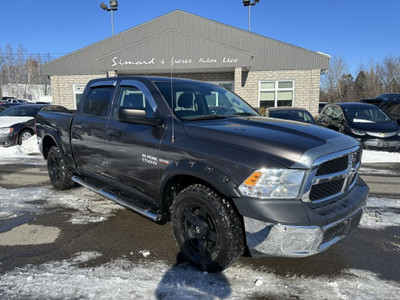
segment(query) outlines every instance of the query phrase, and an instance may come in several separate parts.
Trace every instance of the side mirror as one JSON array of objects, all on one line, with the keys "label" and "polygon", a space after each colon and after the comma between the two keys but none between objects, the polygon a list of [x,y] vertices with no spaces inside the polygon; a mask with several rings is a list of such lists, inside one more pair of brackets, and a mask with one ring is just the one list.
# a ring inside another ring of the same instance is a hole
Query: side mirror
[{"label": "side mirror", "polygon": [[147,125],[156,126],[160,124],[160,119],[158,118],[147,118],[146,112],[145,109],[137,109],[124,107],[120,107],[118,110],[118,120],[122,122]]}]

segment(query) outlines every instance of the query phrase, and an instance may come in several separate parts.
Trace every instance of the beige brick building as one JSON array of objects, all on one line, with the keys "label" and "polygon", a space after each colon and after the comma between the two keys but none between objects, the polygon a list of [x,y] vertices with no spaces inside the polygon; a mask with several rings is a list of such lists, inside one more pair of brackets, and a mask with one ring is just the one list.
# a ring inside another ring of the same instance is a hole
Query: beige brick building
[{"label": "beige brick building", "polygon": [[43,67],[45,73],[51,77],[53,104],[62,105],[71,109],[76,108],[86,83],[91,79],[109,76],[140,75],[172,76],[206,81],[221,85],[232,90],[255,107],[288,106],[296,106],[305,108],[313,114],[317,113],[319,98],[320,76],[329,66],[329,56],[292,45],[177,10],[143,24],[52,61]]}]

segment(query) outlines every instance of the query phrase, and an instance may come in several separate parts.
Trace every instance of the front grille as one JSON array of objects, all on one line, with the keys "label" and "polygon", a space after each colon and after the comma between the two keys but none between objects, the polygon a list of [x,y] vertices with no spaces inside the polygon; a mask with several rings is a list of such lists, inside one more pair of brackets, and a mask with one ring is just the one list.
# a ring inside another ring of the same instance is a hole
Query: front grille
[{"label": "front grille", "polygon": [[324,175],[329,174],[340,172],[346,170],[349,164],[349,161],[348,156],[344,156],[336,159],[330,160],[321,164],[318,168],[318,170],[316,176]]},{"label": "front grille", "polygon": [[331,196],[341,192],[344,183],[344,179],[343,179],[335,181],[319,184],[313,186],[310,193],[309,199],[312,201],[323,199]]},{"label": "front grille", "polygon": [[362,150],[358,150],[352,152],[343,154],[336,157],[329,156],[319,160],[313,167],[310,173],[303,196],[303,201],[316,203],[325,201],[331,199],[347,192],[353,187],[358,177],[358,173],[361,163]]}]

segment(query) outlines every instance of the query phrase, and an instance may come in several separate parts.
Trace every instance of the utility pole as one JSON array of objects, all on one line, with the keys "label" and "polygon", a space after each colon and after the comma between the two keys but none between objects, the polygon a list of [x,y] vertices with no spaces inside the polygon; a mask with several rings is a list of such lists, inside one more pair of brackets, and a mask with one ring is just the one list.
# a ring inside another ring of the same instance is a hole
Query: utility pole
[{"label": "utility pole", "polygon": [[243,0],[243,4],[244,6],[248,6],[248,31],[250,31],[251,15],[251,6],[255,6],[260,0]]},{"label": "utility pole", "polygon": [[112,35],[114,35],[114,21],[113,12],[117,10],[118,6],[118,4],[117,0],[111,0],[109,1],[110,5],[110,9],[105,3],[102,2],[99,7],[106,11],[110,11],[111,13],[111,19]]}]

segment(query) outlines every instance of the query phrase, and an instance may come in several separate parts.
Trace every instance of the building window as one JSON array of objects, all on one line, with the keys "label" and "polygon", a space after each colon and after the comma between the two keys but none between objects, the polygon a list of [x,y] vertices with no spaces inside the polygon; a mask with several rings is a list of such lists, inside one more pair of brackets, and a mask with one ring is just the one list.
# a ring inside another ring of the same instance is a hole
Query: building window
[{"label": "building window", "polygon": [[73,84],[74,102],[74,108],[75,110],[78,106],[79,101],[80,102],[82,96],[86,85],[84,84]]},{"label": "building window", "polygon": [[267,107],[288,106],[293,106],[294,102],[294,81],[290,80],[284,80],[280,81],[261,81],[259,87],[259,107],[264,107],[269,108]]}]

